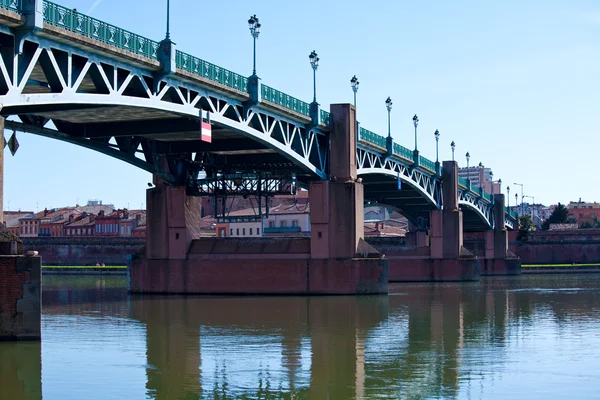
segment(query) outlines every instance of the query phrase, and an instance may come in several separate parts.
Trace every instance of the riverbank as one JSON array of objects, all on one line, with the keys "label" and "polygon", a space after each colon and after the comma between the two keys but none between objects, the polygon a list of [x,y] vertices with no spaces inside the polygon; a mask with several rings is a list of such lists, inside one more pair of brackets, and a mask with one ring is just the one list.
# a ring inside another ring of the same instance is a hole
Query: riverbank
[{"label": "riverbank", "polygon": [[42,266],[42,274],[45,275],[127,275],[127,266],[106,266],[102,267],[96,266]]},{"label": "riverbank", "polygon": [[595,263],[593,264],[522,264],[522,274],[557,274],[580,273],[600,273],[600,264]]}]

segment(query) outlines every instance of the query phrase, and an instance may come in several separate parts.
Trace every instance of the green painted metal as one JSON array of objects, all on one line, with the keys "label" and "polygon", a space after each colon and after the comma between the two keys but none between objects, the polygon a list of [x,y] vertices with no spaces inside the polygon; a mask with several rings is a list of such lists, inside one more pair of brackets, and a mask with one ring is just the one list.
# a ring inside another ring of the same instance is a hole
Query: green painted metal
[{"label": "green painted metal", "polygon": [[233,72],[180,51],[176,51],[176,67],[182,70],[198,76],[224,85],[247,93],[248,87],[248,78]]},{"label": "green painted metal", "polygon": [[423,168],[427,169],[433,172],[435,172],[435,163],[426,158],[422,156],[419,156],[419,165]]},{"label": "green painted metal", "polygon": [[149,39],[80,13],[76,11],[49,1],[44,1],[44,22],[51,25],[76,33],[89,38],[94,39],[151,59],[156,60],[159,43]]},{"label": "green painted metal", "polygon": [[458,177],[458,181],[459,185],[465,188],[469,187],[468,186],[468,182],[466,178]]},{"label": "green painted metal", "polygon": [[385,148],[386,146],[386,140],[383,136],[375,134],[375,133],[361,127],[360,130],[359,139],[371,144]]},{"label": "green painted metal", "polygon": [[482,192],[482,195],[483,199],[488,200],[486,201],[490,202],[492,201],[492,197],[491,194],[487,193],[484,189]]},{"label": "green painted metal", "polygon": [[19,0],[0,0],[0,8],[6,9],[17,13],[21,14],[21,1]]},{"label": "green painted metal", "polygon": [[413,159],[413,151],[394,142],[393,147],[393,153],[409,161],[414,162]]},{"label": "green painted metal", "polygon": [[331,117],[329,112],[325,111],[321,109],[320,112],[320,119],[322,124],[329,125]]},{"label": "green painted metal", "polygon": [[278,105],[301,114],[309,117],[310,106],[309,104],[286,94],[270,87],[264,84],[261,84],[261,95],[262,99]]}]

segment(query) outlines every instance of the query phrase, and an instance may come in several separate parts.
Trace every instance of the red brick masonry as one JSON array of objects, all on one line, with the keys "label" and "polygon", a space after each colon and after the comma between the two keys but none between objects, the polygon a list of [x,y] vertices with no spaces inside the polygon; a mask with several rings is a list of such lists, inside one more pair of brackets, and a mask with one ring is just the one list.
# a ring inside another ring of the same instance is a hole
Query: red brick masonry
[{"label": "red brick masonry", "polygon": [[41,334],[40,329],[40,312],[41,294],[40,290],[41,264],[41,257],[0,256],[0,340],[40,339]]}]

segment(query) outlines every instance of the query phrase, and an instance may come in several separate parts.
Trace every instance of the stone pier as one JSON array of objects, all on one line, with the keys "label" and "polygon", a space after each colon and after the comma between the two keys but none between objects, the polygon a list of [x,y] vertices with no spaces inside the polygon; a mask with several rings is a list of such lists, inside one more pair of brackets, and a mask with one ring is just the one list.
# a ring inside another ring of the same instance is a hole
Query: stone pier
[{"label": "stone pier", "polygon": [[430,211],[430,228],[428,232],[415,232],[412,246],[405,246],[378,248],[384,253],[389,265],[389,278],[391,282],[402,281],[469,281],[478,279],[480,268],[479,260],[463,246],[463,219],[462,212],[458,206],[458,166],[456,162],[446,160],[443,164],[443,193],[444,209]]},{"label": "stone pier", "polygon": [[504,194],[494,194],[494,220],[496,221],[494,229],[485,232],[485,257],[481,263],[481,275],[519,275],[521,272],[521,259],[508,249],[508,233],[505,227],[504,221],[505,199]]},{"label": "stone pier", "polygon": [[363,212],[363,186],[357,181],[356,166],[356,125],[355,108],[349,104],[331,105],[333,128],[330,135],[331,147],[337,150],[331,153],[330,168],[331,180],[310,183],[311,217],[311,238],[198,238],[197,227],[201,212],[201,199],[186,196],[185,188],[161,185],[148,190],[147,199],[148,210],[147,243],[144,253],[132,258],[129,264],[129,288],[130,292],[153,293],[253,294],[380,294],[388,293],[388,274],[387,263],[378,252],[364,241]]}]

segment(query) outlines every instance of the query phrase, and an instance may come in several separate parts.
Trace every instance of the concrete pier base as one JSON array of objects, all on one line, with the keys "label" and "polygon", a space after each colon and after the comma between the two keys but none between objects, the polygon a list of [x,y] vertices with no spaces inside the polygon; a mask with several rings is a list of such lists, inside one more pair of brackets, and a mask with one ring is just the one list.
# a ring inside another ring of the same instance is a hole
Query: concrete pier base
[{"label": "concrete pier base", "polygon": [[[388,283],[387,266],[384,260],[376,259],[336,259],[316,260],[308,258],[308,253],[296,258],[279,258],[277,253],[247,254],[221,254],[215,252],[210,254],[190,254],[187,260],[149,260],[144,258],[132,259],[129,265],[129,291],[135,293],[204,294],[257,294],[316,295],[329,294],[333,295],[388,294]],[[244,242],[244,239],[211,239],[205,240],[212,241]],[[268,245],[268,243],[257,244],[262,241],[266,242],[271,239],[254,240],[257,249]],[[202,243],[194,243],[192,249]]]},{"label": "concrete pier base", "polygon": [[0,340],[40,340],[41,336],[41,257],[31,257],[15,255],[0,255]]}]

